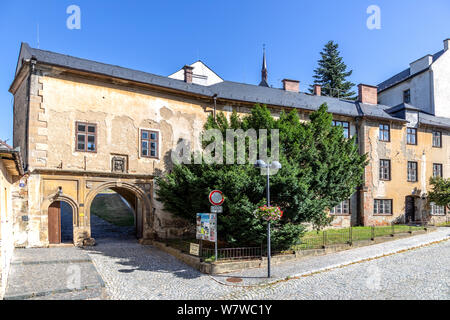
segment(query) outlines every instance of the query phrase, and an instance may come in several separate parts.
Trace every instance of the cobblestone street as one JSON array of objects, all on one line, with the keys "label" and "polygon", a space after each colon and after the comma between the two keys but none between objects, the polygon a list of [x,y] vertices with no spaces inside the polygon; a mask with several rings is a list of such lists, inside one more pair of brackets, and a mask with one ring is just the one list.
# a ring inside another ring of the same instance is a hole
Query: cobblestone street
[{"label": "cobblestone street", "polygon": [[[109,241],[101,242],[88,253],[106,284],[111,299],[450,299],[450,241],[445,241],[420,248],[376,259],[326,271],[317,274],[259,287],[245,288],[221,284],[229,275],[212,277],[200,273],[169,255],[150,246],[141,246],[132,239],[124,241]],[[427,239],[438,238],[439,233],[430,233],[419,238],[415,237],[360,249],[369,250],[391,247],[406,241],[417,243]],[[331,266],[336,265],[338,253],[301,261],[302,264],[327,263]],[[255,269],[240,273],[244,280],[250,279],[254,283],[266,281],[262,276],[264,269]],[[280,272],[286,265],[274,265],[274,273]],[[345,252],[351,254],[353,250]]]},{"label": "cobblestone street", "polygon": [[[152,300],[163,299],[171,300],[182,299],[378,299],[450,299],[450,229],[446,228],[422,235],[336,253],[289,262],[273,266],[273,277],[268,284],[265,268],[246,270],[230,274],[213,276],[205,275],[181,262],[170,255],[153,247],[138,244],[131,229],[116,228],[101,220],[93,219],[98,229],[96,246],[84,249],[69,247],[34,249],[16,249],[6,298],[13,299],[148,299]],[[80,265],[82,290],[68,290],[67,285],[70,274],[66,271],[73,265]],[[230,277],[240,277],[243,281],[236,286],[225,280]]]}]

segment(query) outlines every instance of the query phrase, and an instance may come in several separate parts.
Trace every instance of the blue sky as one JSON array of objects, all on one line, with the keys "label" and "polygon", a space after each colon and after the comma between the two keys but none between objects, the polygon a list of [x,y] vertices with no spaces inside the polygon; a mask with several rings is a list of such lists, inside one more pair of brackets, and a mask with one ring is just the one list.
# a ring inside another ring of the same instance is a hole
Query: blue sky
[{"label": "blue sky", "polygon": [[[162,75],[169,75],[185,65],[200,59],[226,80],[258,84],[260,79],[262,45],[266,43],[270,85],[280,88],[283,77],[301,80],[301,90],[305,91],[310,83],[323,45],[330,39],[338,42],[344,61],[354,72],[350,79],[355,83],[377,84],[395,73],[403,70],[411,62],[429,53],[435,53],[443,48],[443,40],[450,37],[450,0],[390,0],[324,0],[320,1],[302,0],[283,1],[251,0],[204,0],[96,1],[92,0],[16,1],[2,0],[0,4],[0,37],[1,41],[0,60],[0,138],[12,140],[12,111],[13,99],[8,90],[13,79],[20,43],[27,42],[33,47],[37,47],[37,25],[39,24],[40,48]],[[73,3],[81,8],[81,30],[69,30],[66,26],[67,15],[66,8]],[[366,25],[368,5],[377,4],[381,10],[381,30],[369,30]]]}]

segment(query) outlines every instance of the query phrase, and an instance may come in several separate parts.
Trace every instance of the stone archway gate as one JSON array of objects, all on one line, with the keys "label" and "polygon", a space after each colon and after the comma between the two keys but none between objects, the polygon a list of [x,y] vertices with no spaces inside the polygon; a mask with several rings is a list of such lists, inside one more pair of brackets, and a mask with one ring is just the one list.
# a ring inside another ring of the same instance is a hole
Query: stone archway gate
[{"label": "stone archway gate", "polygon": [[[40,224],[39,232],[40,236],[40,241],[42,245],[48,245],[48,209],[51,203],[55,201],[64,201],[71,206],[73,214],[73,233],[74,244],[79,246],[91,244],[95,240],[91,238],[90,213],[91,204],[97,194],[107,189],[111,189],[122,195],[131,205],[135,211],[136,219],[137,238],[144,240],[153,238],[154,234],[153,217],[154,206],[152,197],[153,191],[153,176],[141,176],[125,174],[111,174],[64,172],[53,172],[37,175],[31,175],[28,179],[28,185],[29,197],[34,195],[30,194],[30,190],[40,189],[40,204],[39,208]],[[33,216],[31,205],[29,214]]]}]

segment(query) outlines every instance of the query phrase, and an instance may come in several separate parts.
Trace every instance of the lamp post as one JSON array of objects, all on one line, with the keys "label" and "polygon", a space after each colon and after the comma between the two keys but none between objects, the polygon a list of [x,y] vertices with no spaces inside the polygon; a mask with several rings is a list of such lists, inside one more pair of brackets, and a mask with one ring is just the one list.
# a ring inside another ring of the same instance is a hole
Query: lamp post
[{"label": "lamp post", "polygon": [[[271,168],[276,169],[281,169],[282,166],[280,162],[276,161],[267,164],[262,160],[257,160],[255,164],[256,169],[257,168],[267,168],[267,206],[270,207],[270,170]],[[270,235],[271,231],[270,229],[271,225],[270,220],[268,220],[267,231],[267,251],[268,273],[268,278],[272,277],[271,276],[270,261],[271,263],[271,242]]]}]

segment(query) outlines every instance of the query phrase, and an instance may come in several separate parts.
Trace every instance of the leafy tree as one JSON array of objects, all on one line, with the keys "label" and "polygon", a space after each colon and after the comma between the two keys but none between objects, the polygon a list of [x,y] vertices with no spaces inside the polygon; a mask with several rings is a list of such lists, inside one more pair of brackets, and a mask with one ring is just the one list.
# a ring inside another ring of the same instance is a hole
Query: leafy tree
[{"label": "leafy tree", "polygon": [[[318,62],[318,66],[314,71],[314,84],[318,84],[322,86],[322,94],[329,96],[351,99],[355,99],[355,92],[351,90],[355,84],[345,79],[352,74],[353,70],[347,71],[347,67],[343,60],[338,49],[338,44],[331,41],[329,41],[321,52],[320,51],[321,58]],[[311,86],[310,91],[312,94],[313,90],[313,86]]]},{"label": "leafy tree", "polygon": [[428,195],[429,202],[433,202],[437,205],[446,207],[450,206],[450,179],[446,179],[439,177],[433,177],[430,179],[430,183],[432,186],[432,190]]},{"label": "leafy tree", "polygon": [[[271,205],[278,206],[284,211],[283,218],[273,226],[272,240],[275,249],[285,249],[296,243],[304,230],[304,223],[313,223],[316,228],[320,228],[331,223],[326,210],[347,199],[355,192],[355,188],[362,183],[362,175],[367,161],[365,155],[360,155],[354,140],[344,138],[342,127],[332,127],[332,115],[328,113],[326,103],[310,116],[311,122],[301,122],[296,110],[286,113],[281,113],[279,119],[274,119],[266,106],[255,105],[250,114],[241,119],[234,112],[228,120],[222,112],[217,115],[217,121],[210,117],[205,125],[205,129],[219,129],[225,139],[226,129],[268,129],[268,140],[271,141],[270,129],[279,129],[281,170],[270,177]],[[250,162],[241,165],[211,164],[188,164],[174,165],[173,171],[165,176],[157,178],[157,200],[163,202],[165,210],[194,222],[197,212],[208,212],[209,206],[207,199],[209,192],[214,189],[222,190],[226,198],[223,206],[224,212],[218,215],[218,237],[232,245],[259,245],[266,240],[266,222],[260,220],[253,214],[257,207],[266,203],[266,176]],[[233,148],[224,143],[224,158],[226,158],[226,148]]]}]

